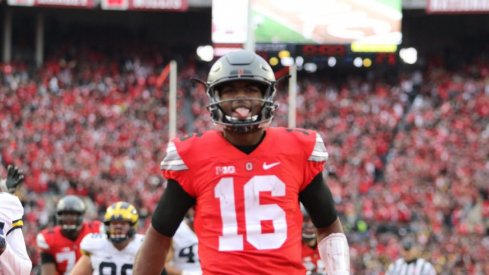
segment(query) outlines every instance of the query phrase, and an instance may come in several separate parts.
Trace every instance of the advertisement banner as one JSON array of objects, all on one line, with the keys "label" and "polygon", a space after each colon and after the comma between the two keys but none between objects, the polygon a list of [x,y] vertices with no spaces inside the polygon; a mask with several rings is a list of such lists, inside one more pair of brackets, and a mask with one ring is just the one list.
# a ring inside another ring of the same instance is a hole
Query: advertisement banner
[{"label": "advertisement banner", "polygon": [[180,11],[182,12],[188,9],[188,0],[101,0],[101,5],[102,9],[107,10],[157,10]]},{"label": "advertisement banner", "polygon": [[8,0],[7,3],[12,6],[28,6],[32,7],[36,6],[53,7],[62,7],[67,8],[65,7],[80,8],[95,8],[95,0]]},{"label": "advertisement banner", "polygon": [[[100,5],[103,10],[158,10],[177,11],[182,12],[188,9],[188,0],[101,0]],[[78,8],[96,8],[98,1],[94,0],[7,0],[8,5],[15,6],[19,6],[36,7],[40,6],[45,7],[60,7],[67,8],[65,7]]]},{"label": "advertisement banner", "polygon": [[129,6],[129,0],[102,0],[101,3],[101,8],[105,10],[127,10]]},{"label": "advertisement banner", "polygon": [[462,0],[464,1],[456,0],[428,0],[427,2],[426,11],[429,13],[489,13],[489,0]]}]

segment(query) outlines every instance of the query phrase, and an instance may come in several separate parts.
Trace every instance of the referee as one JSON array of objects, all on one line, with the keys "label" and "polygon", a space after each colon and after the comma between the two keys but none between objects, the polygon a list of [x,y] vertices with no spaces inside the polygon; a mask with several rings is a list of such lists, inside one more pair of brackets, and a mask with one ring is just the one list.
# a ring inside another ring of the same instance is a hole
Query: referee
[{"label": "referee", "polygon": [[416,257],[418,256],[417,250],[414,246],[413,242],[410,240],[405,240],[402,244],[401,254],[402,258],[397,259],[394,263],[390,264],[387,270],[386,275],[436,275],[436,272],[432,264],[424,259]]}]

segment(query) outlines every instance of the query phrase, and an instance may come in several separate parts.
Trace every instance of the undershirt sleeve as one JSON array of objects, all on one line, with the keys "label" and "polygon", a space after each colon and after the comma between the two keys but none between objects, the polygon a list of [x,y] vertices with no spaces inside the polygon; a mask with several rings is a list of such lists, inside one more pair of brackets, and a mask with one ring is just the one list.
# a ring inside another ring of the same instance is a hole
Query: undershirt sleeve
[{"label": "undershirt sleeve", "polygon": [[158,203],[156,208],[152,216],[152,225],[157,232],[171,238],[175,233],[188,210],[195,204],[195,198],[186,193],[179,183],[172,179],[168,179],[166,188]]},{"label": "undershirt sleeve", "polygon": [[300,202],[303,204],[311,218],[312,221],[316,228],[321,228],[326,227],[332,224],[338,217],[331,191],[324,181],[322,174],[322,171],[316,175],[308,186],[304,190],[300,192],[299,197]]},{"label": "undershirt sleeve", "polygon": [[45,264],[50,263],[55,263],[55,259],[54,259],[53,255],[46,253],[40,253],[41,259],[41,263]]}]

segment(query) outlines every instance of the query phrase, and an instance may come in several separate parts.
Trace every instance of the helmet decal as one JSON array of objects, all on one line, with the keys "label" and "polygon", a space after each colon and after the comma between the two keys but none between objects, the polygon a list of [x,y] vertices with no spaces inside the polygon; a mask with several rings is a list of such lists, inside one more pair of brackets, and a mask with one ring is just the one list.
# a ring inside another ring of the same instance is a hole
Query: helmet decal
[{"label": "helmet decal", "polygon": [[[104,216],[104,224],[106,228],[106,233],[109,240],[114,243],[120,243],[131,238],[136,233],[138,224],[139,216],[137,211],[135,207],[131,204],[127,202],[120,201],[113,204],[108,207]],[[113,232],[110,226],[112,222],[116,222],[116,221],[129,223],[130,228],[127,232],[121,233],[117,232]]]}]

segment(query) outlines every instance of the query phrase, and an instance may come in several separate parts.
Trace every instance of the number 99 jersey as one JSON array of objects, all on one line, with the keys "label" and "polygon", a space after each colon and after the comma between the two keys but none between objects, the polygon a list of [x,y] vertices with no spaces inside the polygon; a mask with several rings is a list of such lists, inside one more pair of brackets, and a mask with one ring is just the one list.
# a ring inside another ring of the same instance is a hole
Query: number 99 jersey
[{"label": "number 99 jersey", "polygon": [[194,227],[199,240],[199,255],[204,274],[304,274],[305,270],[302,263],[301,244],[302,216],[299,203],[299,194],[323,168],[328,155],[322,139],[316,132],[298,129],[268,128],[262,142],[248,155],[227,142],[219,131],[211,131],[184,139],[175,139],[168,144],[166,155],[161,165],[164,178],[176,180],[189,195],[196,198]]}]

